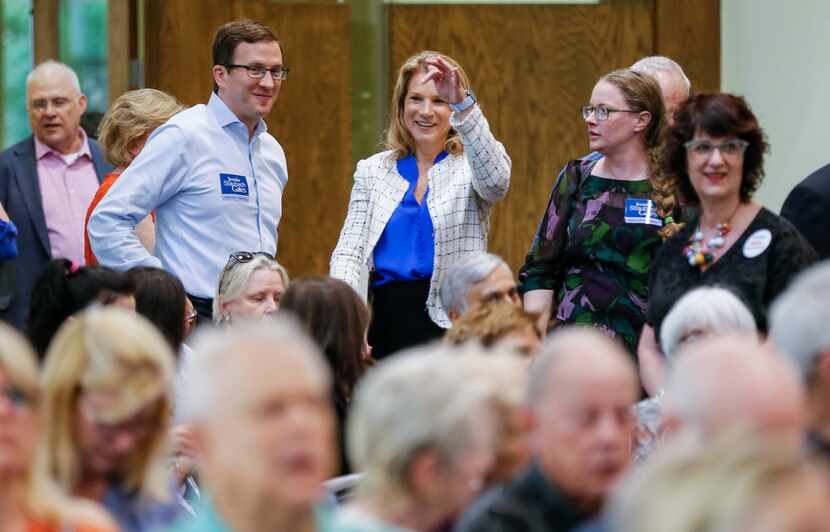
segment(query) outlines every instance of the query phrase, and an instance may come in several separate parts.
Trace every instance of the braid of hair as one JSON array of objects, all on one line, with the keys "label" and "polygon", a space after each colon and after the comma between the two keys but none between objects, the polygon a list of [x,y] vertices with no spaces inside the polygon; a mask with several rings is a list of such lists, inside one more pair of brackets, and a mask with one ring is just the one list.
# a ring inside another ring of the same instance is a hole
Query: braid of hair
[{"label": "braid of hair", "polygon": [[664,219],[670,218],[669,223],[665,223],[658,233],[663,240],[668,238],[683,228],[684,224],[678,222],[673,220],[679,204],[676,193],[676,189],[671,180],[664,176],[661,166],[660,153],[660,146],[658,145],[648,149],[650,180],[652,187],[652,200],[660,217]]}]

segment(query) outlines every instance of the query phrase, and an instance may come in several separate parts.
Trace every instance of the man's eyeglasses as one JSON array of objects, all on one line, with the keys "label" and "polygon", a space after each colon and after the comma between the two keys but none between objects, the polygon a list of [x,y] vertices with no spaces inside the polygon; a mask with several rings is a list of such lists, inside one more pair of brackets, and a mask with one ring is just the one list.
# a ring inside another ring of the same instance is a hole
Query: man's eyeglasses
[{"label": "man's eyeglasses", "polygon": [[236,264],[243,264],[251,261],[258,256],[264,256],[269,258],[275,260],[273,256],[266,252],[258,252],[238,251],[240,252],[231,253],[224,270],[227,270]]},{"label": "man's eyeglasses", "polygon": [[265,76],[266,72],[270,73],[273,80],[280,81],[287,79],[288,74],[290,70],[288,67],[282,66],[276,67],[269,69],[262,66],[254,65],[226,64],[228,65],[223,65],[229,70],[235,68],[245,68],[249,77],[255,79],[261,79]]},{"label": "man's eyeglasses", "polygon": [[617,112],[638,113],[640,111],[636,111],[624,109],[617,109],[608,107],[594,106],[590,106],[586,105],[586,106],[581,107],[581,111],[583,119],[587,120],[592,113],[594,115],[597,121],[604,121],[608,119],[611,113]]},{"label": "man's eyeglasses", "polygon": [[51,104],[56,111],[62,111],[69,107],[71,100],[65,97],[56,97],[49,99],[36,99],[32,101],[30,105],[31,109],[39,113],[45,112]]},{"label": "man's eyeglasses", "polygon": [[701,139],[688,141],[684,144],[686,151],[702,158],[708,158],[713,155],[714,151],[718,150],[722,156],[733,157],[744,153],[744,152],[749,145],[748,141],[738,138],[734,138],[725,141],[719,144],[712,143],[711,141]]},{"label": "man's eyeglasses", "polygon": [[10,386],[5,386],[0,388],[0,398],[5,399],[13,408],[18,409],[29,406],[31,404],[31,400],[23,391],[18,388]]}]

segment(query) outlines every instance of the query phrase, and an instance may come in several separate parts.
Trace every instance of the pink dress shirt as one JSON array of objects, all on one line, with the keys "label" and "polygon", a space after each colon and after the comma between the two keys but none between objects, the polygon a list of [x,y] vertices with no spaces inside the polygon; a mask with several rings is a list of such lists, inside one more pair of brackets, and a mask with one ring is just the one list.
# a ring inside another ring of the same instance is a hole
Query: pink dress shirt
[{"label": "pink dress shirt", "polygon": [[87,208],[99,186],[86,135],[82,130],[82,147],[78,152],[67,155],[61,154],[35,138],[35,154],[37,161],[37,170],[44,213],[52,257],[69,259],[80,265],[84,265],[84,224]]}]

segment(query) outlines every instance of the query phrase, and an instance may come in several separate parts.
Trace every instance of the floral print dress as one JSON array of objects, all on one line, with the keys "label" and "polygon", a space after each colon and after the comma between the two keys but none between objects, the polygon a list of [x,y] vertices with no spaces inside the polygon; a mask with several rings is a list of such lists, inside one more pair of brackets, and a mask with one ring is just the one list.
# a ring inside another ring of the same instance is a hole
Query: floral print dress
[{"label": "floral print dress", "polygon": [[658,233],[663,223],[656,213],[650,198],[652,189],[649,180],[625,181],[599,177],[591,173],[597,160],[581,159],[570,162],[558,178],[545,213],[519,276],[521,293],[537,289],[554,289],[556,298],[555,322],[594,326],[621,340],[634,357],[647,310],[649,270],[662,241]]}]

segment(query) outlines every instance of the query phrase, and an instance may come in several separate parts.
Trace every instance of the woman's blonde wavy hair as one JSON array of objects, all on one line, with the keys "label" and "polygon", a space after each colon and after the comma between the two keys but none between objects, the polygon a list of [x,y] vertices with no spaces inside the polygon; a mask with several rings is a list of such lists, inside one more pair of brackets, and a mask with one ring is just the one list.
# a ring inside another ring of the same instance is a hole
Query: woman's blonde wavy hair
[{"label": "woman's blonde wavy hair", "polygon": [[[48,477],[36,475],[34,455],[26,467],[19,486],[19,494],[25,513],[30,517],[49,524],[64,524],[71,525],[79,523],[98,526],[109,529],[113,527],[112,522],[100,508],[89,502],[71,497],[63,493]],[[44,426],[44,420],[41,414],[42,393],[35,353],[24,337],[18,332],[6,324],[0,323],[0,371],[14,388],[20,390],[26,399],[34,417],[38,429]]]},{"label": "woman's blonde wavy hair", "polygon": [[[651,120],[643,135],[648,152],[650,181],[652,186],[652,200],[660,217],[664,219],[673,216],[679,204],[672,185],[663,175],[661,158],[663,137],[667,123],[664,103],[659,85],[653,77],[628,69],[620,69],[603,76],[600,81],[609,82],[621,91],[629,109],[639,112],[650,112]],[[683,226],[672,221],[665,224],[658,234],[664,239],[668,238]]]},{"label": "woman's blonde wavy hair", "polygon": [[[458,74],[463,88],[470,88],[470,82],[466,73],[459,63],[450,57],[441,53],[433,51],[423,51],[408,58],[400,67],[394,89],[390,109],[390,123],[386,133],[386,148],[394,151],[395,158],[399,159],[415,153],[415,142],[405,124],[404,117],[405,100],[409,89],[409,82],[417,71],[427,71],[425,61],[432,57],[440,57],[452,66],[458,69]],[[445,151],[454,155],[463,153],[463,145],[456,131],[451,129],[445,144]]]},{"label": "woman's blonde wavy hair", "polygon": [[147,88],[127,92],[118,97],[112,104],[103,118],[98,130],[98,141],[104,149],[107,160],[114,165],[122,168],[128,166],[134,157],[129,153],[136,141],[149,134],[176,114],[186,108],[173,97],[163,91]]},{"label": "woman's blonde wavy hair", "polygon": [[151,432],[122,465],[120,476],[125,488],[159,500],[169,499],[168,475],[165,460],[172,415],[172,392],[174,372],[174,355],[162,335],[145,318],[126,310],[109,307],[94,307],[66,321],[55,337],[47,353],[42,379],[45,426],[36,457],[36,474],[53,479],[65,493],[73,493],[81,479],[82,468],[81,455],[75,429],[79,398],[82,391],[103,391],[114,395],[116,399],[113,409],[95,413],[117,423],[154,402],[158,402],[156,418]]}]

